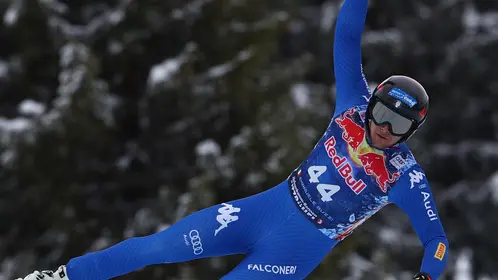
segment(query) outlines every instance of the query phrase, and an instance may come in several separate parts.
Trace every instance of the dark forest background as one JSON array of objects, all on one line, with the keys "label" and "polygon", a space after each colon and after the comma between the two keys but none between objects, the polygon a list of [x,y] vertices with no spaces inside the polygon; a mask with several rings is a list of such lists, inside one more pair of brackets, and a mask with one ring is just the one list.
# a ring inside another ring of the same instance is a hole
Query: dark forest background
[{"label": "dark forest background", "polygon": [[[308,153],[324,131],[334,109],[333,37],[336,17],[341,1],[297,0],[109,0],[64,1],[50,0],[1,0],[0,5],[0,103],[0,280],[23,276],[35,269],[53,269],[80,254],[102,249],[130,237],[150,234],[167,227],[182,217],[207,206],[247,196],[272,187],[285,178]],[[444,279],[498,279],[498,237],[498,157],[498,0],[371,0],[363,44],[364,71],[372,88],[391,74],[410,75],[423,83],[432,98],[428,122],[409,143],[429,179],[452,248]],[[407,279],[417,272],[424,252],[406,216],[392,205],[373,217],[330,254],[308,279]],[[119,279],[217,279],[234,267],[241,258],[236,256],[193,261],[175,265],[150,266]]]}]

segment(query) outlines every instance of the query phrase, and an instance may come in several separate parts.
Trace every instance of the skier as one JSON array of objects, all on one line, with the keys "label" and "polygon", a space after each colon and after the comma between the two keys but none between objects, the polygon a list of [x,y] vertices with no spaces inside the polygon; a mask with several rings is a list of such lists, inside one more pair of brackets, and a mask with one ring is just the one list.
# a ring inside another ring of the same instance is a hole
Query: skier
[{"label": "skier", "polygon": [[35,271],[23,279],[28,280],[42,279],[51,280],[93,280],[108,279],[128,273],[149,265],[183,262],[195,259],[245,253],[245,259],[222,279],[303,279],[312,272],[335,246],[366,220],[389,203],[394,203],[406,213],[425,249],[420,271],[413,279],[437,279],[444,269],[448,253],[448,244],[426,176],[405,143],[426,120],[430,100],[423,87],[414,79],[404,76],[393,76],[385,80],[370,94],[362,71],[361,52],[361,38],[367,13],[368,0],[346,0],[338,14],[334,46],[334,63],[337,91],[335,113],[323,136],[305,160],[279,185],[256,195],[210,207],[187,216],[165,230],[148,236],[131,238],[104,250],[74,258],[54,271]]}]

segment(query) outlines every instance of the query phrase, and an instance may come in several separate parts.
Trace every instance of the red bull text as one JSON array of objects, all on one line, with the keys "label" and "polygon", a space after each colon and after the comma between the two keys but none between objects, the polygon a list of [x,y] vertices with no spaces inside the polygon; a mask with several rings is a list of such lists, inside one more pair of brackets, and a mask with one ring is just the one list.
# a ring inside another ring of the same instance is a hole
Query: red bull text
[{"label": "red bull text", "polygon": [[327,154],[332,160],[333,165],[335,166],[341,176],[345,181],[345,182],[351,189],[355,194],[359,194],[366,188],[366,184],[361,179],[359,180],[355,179],[352,174],[353,173],[353,169],[349,163],[347,162],[347,158],[339,156],[335,148],[336,142],[334,135],[327,140],[324,144]]}]

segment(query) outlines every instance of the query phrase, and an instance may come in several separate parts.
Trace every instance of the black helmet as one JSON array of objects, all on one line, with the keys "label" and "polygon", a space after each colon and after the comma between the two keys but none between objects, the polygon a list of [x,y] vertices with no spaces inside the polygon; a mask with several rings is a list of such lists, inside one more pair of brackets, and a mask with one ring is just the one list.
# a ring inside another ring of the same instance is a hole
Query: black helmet
[{"label": "black helmet", "polygon": [[366,124],[367,130],[370,128],[368,124],[371,119],[377,125],[387,124],[392,135],[403,136],[398,143],[408,140],[421,125],[425,122],[429,105],[429,98],[425,90],[421,84],[410,77],[397,75],[390,77],[376,87],[368,104],[366,116],[367,121]]}]

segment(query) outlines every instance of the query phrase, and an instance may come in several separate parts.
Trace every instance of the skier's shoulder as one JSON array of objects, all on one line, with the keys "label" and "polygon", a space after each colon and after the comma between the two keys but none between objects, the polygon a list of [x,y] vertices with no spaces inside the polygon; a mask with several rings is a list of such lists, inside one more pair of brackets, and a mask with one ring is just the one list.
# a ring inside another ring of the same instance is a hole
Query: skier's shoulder
[{"label": "skier's shoulder", "polygon": [[394,189],[396,189],[395,193],[399,194],[407,192],[407,193],[412,193],[411,191],[416,185],[420,188],[427,188],[429,184],[428,183],[425,172],[418,162],[414,155],[406,143],[402,143],[393,147],[394,153],[390,153],[389,162],[392,166],[396,167],[399,177],[397,181]]},{"label": "skier's shoulder", "polygon": [[334,118],[341,118],[350,117],[350,119],[353,115],[363,121],[365,120],[365,116],[367,108],[367,104],[359,104],[361,105],[356,105],[349,107],[343,109],[337,112],[334,116]]},{"label": "skier's shoulder", "polygon": [[407,143],[400,143],[391,149],[390,157],[389,162],[397,168],[400,175],[400,179],[403,179],[403,177],[411,178],[416,177],[425,178],[425,173],[409,147]]},{"label": "skier's shoulder", "polygon": [[416,170],[420,172],[424,172],[423,171],[414,155],[409,147],[407,143],[404,142],[396,145],[390,149],[389,158],[389,162],[397,169],[401,176],[406,175],[413,170]]}]

